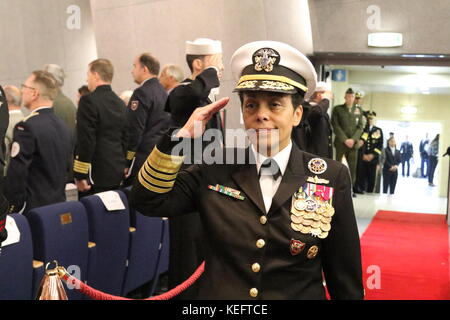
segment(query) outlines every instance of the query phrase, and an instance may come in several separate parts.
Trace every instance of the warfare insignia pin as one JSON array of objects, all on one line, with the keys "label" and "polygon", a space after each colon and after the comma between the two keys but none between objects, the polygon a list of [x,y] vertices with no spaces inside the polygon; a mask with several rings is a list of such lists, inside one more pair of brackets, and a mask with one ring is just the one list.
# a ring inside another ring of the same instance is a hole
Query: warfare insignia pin
[{"label": "warfare insignia pin", "polygon": [[297,255],[303,251],[306,245],[306,244],[298,240],[292,239],[291,238],[290,245],[290,252],[293,256]]},{"label": "warfare insignia pin", "polygon": [[280,60],[280,55],[274,50],[270,48],[263,48],[255,52],[253,56],[254,67],[256,71],[261,71],[270,72],[272,71],[274,66],[278,64]]},{"label": "warfare insignia pin", "polygon": [[313,173],[319,175],[324,173],[327,169],[327,165],[326,161],[320,158],[314,158],[309,161],[308,166],[309,170]]}]

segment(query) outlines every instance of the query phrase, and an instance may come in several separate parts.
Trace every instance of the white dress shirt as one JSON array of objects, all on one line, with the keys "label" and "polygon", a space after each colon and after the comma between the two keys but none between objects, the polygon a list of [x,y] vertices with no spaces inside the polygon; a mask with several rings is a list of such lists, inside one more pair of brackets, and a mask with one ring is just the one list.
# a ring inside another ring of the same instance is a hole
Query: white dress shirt
[{"label": "white dress shirt", "polygon": [[[281,182],[283,176],[286,170],[287,166],[290,156],[292,148],[292,141],[290,141],[288,145],[274,156],[271,158],[276,162],[279,167],[281,174],[282,175],[275,180],[271,174],[265,174],[262,171],[259,181],[260,186],[266,211],[268,213],[272,204],[272,200],[276,193]],[[256,161],[256,165],[257,173],[259,174],[262,165],[265,160],[269,158],[257,152],[254,146],[252,145],[252,150]]]}]

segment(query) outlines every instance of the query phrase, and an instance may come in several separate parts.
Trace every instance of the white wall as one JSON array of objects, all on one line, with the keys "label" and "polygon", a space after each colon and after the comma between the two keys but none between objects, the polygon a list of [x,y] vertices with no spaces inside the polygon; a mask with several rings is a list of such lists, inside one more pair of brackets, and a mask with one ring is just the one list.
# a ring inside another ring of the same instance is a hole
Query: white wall
[{"label": "white wall", "polygon": [[[23,83],[33,70],[40,69],[46,64],[53,63],[61,65],[65,70],[67,77],[63,91],[71,98],[75,98],[77,88],[84,84],[86,79],[86,68],[89,62],[96,58],[95,36],[92,24],[92,19],[89,0],[0,0],[0,42],[2,46],[0,53],[0,81],[2,85],[12,84],[18,86]],[[67,20],[73,17],[72,12],[67,13],[67,8],[72,5],[79,6],[80,28],[71,30],[67,27]]]},{"label": "white wall", "polygon": [[231,93],[236,81],[231,76],[229,64],[230,58],[236,49],[247,42],[259,40],[274,40],[286,42],[307,53],[312,53],[312,43],[307,0],[159,0],[91,0],[98,51],[100,57],[112,59],[116,72],[113,88],[118,92],[135,87],[130,74],[133,58],[143,52],[152,52],[160,61],[161,65],[171,62],[183,66],[186,76],[190,72],[185,61],[185,41],[201,37],[206,37],[219,40],[223,43],[225,71],[221,86],[221,96],[233,96],[232,100],[228,108],[227,127],[238,127],[240,122],[238,97]]}]

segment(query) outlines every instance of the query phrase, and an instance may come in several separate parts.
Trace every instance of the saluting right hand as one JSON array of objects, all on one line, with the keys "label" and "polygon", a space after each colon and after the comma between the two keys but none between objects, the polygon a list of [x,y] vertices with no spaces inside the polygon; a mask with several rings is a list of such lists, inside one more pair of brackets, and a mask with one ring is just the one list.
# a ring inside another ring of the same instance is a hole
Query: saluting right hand
[{"label": "saluting right hand", "polygon": [[227,105],[230,99],[228,96],[206,106],[197,108],[192,114],[184,126],[180,129],[176,135],[176,137],[185,138],[198,138],[202,136],[205,130],[207,122],[211,119],[213,115],[219,111]]}]

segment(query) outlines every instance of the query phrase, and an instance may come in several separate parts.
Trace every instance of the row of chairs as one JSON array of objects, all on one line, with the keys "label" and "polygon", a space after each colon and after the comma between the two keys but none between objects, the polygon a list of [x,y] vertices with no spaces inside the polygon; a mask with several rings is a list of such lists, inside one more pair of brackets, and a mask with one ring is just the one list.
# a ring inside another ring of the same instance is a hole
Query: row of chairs
[{"label": "row of chairs", "polygon": [[[169,228],[167,219],[147,217],[130,208],[125,193],[117,190],[125,206],[124,210],[108,211],[99,197],[95,195],[83,198],[79,201],[71,201],[33,209],[25,216],[18,214],[12,214],[20,232],[20,242],[3,248],[0,258],[0,300],[34,299],[45,272],[45,264],[55,260],[75,276],[96,289],[110,294],[124,296],[151,281],[147,296],[154,294],[159,276],[168,270],[169,258]],[[68,298],[72,300],[86,299],[78,291],[66,288]]]}]

